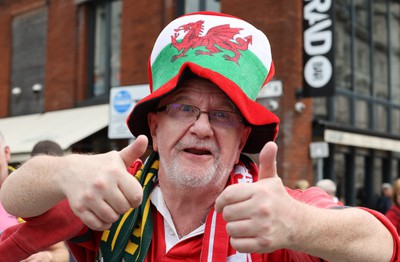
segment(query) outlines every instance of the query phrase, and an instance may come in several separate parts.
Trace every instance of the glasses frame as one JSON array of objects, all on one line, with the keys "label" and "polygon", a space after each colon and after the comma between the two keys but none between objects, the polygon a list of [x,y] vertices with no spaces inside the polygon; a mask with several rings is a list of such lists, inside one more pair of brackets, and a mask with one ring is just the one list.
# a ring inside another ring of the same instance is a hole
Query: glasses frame
[{"label": "glasses frame", "polygon": [[[234,111],[219,110],[203,111],[199,108],[195,106],[191,105],[184,104],[178,103],[171,103],[160,107],[155,110],[155,112],[160,112],[167,111],[169,116],[174,119],[178,119],[179,117],[174,116],[169,113],[172,106],[183,107],[181,106],[186,106],[190,108],[192,112],[194,108],[197,113],[197,114],[193,119],[193,123],[194,123],[199,119],[201,114],[207,114],[210,124],[215,123],[217,126],[233,128],[237,128],[240,124],[242,124],[246,125],[243,116],[242,117],[240,113],[232,112]],[[215,118],[213,113],[220,113],[218,112],[232,114],[238,116],[238,120],[237,123],[229,122],[222,122],[215,119],[219,118]],[[228,123],[232,123],[231,125]]]}]

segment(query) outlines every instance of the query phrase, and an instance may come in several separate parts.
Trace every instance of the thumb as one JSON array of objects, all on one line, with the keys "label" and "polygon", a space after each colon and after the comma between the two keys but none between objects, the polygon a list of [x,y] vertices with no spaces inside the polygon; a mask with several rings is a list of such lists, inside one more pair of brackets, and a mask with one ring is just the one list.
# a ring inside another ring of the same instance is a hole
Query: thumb
[{"label": "thumb", "polygon": [[124,148],[120,151],[119,152],[120,156],[123,160],[127,168],[135,161],[141,156],[143,155],[147,148],[148,143],[148,139],[145,135],[141,135],[136,138],[134,142]]},{"label": "thumb", "polygon": [[277,147],[276,143],[272,142],[268,142],[263,148],[260,153],[259,158],[260,167],[259,170],[260,170],[259,175],[259,180],[266,178],[278,177],[277,176],[276,159],[278,147]]}]

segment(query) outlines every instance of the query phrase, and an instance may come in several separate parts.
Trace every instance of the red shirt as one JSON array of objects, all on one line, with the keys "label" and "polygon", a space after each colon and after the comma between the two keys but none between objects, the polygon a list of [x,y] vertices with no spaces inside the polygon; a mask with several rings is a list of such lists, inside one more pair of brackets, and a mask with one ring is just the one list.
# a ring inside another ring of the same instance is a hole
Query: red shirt
[{"label": "red shirt", "polygon": [[[164,223],[164,219],[159,212],[153,212],[153,222],[154,228],[152,240],[146,259],[146,262],[152,262],[156,261],[169,262],[183,261],[188,262],[199,262],[202,247],[203,235],[199,235],[183,240],[175,245],[166,253],[166,249]],[[251,254],[251,261],[255,262],[260,261],[322,261],[321,259],[309,256],[307,254],[284,249],[268,254]],[[228,258],[233,259],[233,257],[245,257],[249,254],[241,254],[239,253],[231,247],[228,249]],[[239,261],[245,261],[243,258]],[[237,261],[236,259],[231,261]]]},{"label": "red shirt", "polygon": [[[0,252],[2,260],[7,261],[19,261],[58,242],[67,239],[73,239],[73,242],[69,241],[68,244],[77,261],[94,261],[97,253],[102,232],[96,232],[87,228],[78,217],[74,215],[65,199],[47,212],[37,217],[26,219],[27,223],[21,223],[6,229],[0,237]],[[166,254],[163,220],[158,212],[153,213],[155,224],[153,239],[147,258],[148,261],[175,261],[179,257],[184,257],[186,262],[199,261],[199,251],[201,247],[201,235],[179,243],[169,250],[168,254]],[[328,208],[332,206],[332,201],[322,192],[314,188],[304,191],[287,189],[289,194],[297,200],[308,203],[315,206]],[[252,254],[253,261],[313,261],[313,258],[305,254],[295,252],[288,250],[279,250],[269,254],[260,255]],[[392,261],[400,261],[400,250],[399,252],[400,241],[395,228],[392,224],[385,216],[374,210],[364,209],[368,212],[372,214],[384,224],[392,234],[394,241],[394,250]],[[233,254],[237,252],[231,249],[228,253]]]},{"label": "red shirt", "polygon": [[396,228],[398,233],[400,234],[400,207],[397,206],[393,204],[390,209],[386,212],[386,216]]}]

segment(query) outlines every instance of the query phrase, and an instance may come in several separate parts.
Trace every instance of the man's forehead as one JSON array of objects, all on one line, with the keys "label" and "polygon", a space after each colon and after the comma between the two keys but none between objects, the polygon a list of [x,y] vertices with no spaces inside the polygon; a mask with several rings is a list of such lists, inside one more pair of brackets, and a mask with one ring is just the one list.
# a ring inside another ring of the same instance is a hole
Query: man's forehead
[{"label": "man's forehead", "polygon": [[178,85],[176,93],[196,92],[200,93],[221,94],[225,94],[217,85],[206,79],[197,77],[195,78],[185,79]]},{"label": "man's forehead", "polygon": [[188,99],[197,98],[202,95],[209,95],[219,100],[218,104],[221,106],[223,105],[226,106],[232,110],[236,109],[236,107],[229,97],[214,83],[206,79],[198,77],[186,79],[180,82],[177,87],[176,90],[161,100],[160,104],[171,103],[169,102],[184,99],[182,100]]}]

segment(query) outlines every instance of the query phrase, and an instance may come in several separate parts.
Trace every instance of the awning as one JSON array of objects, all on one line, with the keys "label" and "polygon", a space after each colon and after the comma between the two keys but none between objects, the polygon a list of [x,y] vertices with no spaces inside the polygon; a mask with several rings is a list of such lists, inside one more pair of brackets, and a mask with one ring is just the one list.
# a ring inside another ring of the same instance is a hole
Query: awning
[{"label": "awning", "polygon": [[108,125],[109,119],[109,104],[99,105],[48,112],[41,114],[36,114],[13,117],[5,118],[0,118],[0,130],[3,134],[6,140],[6,144],[10,146],[11,152],[11,162],[22,162],[26,160],[30,157],[30,153],[35,143],[41,140],[52,140],[58,143],[64,151],[68,150],[75,143],[93,134]]},{"label": "awning", "polygon": [[314,135],[321,138],[326,142],[335,144],[381,150],[396,152],[400,152],[400,136],[397,134],[393,134],[380,132],[368,129],[363,129],[341,125],[322,120],[313,120],[313,129]]}]

